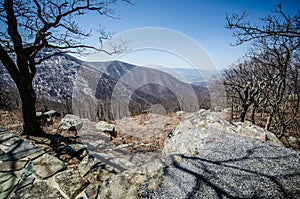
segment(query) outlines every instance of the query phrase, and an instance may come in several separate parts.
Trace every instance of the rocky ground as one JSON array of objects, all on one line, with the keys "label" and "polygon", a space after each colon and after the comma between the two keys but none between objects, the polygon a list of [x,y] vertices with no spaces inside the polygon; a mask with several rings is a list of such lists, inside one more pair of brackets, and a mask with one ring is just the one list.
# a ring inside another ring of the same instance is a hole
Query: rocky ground
[{"label": "rocky ground", "polygon": [[193,116],[188,120],[183,121],[175,130],[172,138],[167,141],[163,151],[163,156],[169,160],[169,164],[164,171],[164,179],[158,189],[150,189],[147,182],[140,187],[139,192],[141,198],[300,198],[300,175],[299,171],[300,167],[300,154],[296,152],[284,148],[278,139],[271,133],[250,124],[244,124],[238,123],[235,127],[210,112],[204,111],[200,111],[198,114]]},{"label": "rocky ground", "polygon": [[[215,113],[204,110],[195,113],[188,113],[180,112],[167,116],[146,114],[113,122],[113,124],[102,122],[97,123],[71,115],[65,116],[62,120],[58,117],[51,117],[53,124],[44,126],[45,134],[38,137],[21,137],[17,135],[21,126],[17,113],[1,112],[1,121],[0,136],[0,198],[103,198],[300,198],[300,153],[283,147],[282,143],[271,133],[249,123],[237,123],[233,125],[226,121],[221,117],[223,113]],[[14,122],[8,123],[11,118]]]},{"label": "rocky ground", "polygon": [[[160,115],[144,115],[133,117],[130,126],[137,125],[135,131],[125,128],[129,124],[127,119],[118,121],[119,127],[113,126],[119,134],[115,137],[110,135],[112,129],[109,129],[109,124],[102,126],[94,122],[74,116],[66,117],[62,118],[58,117],[51,117],[51,123],[44,125],[43,128],[44,133],[39,136],[17,136],[21,130],[20,112],[16,112],[1,111],[1,125],[6,127],[1,127],[0,142],[1,155],[0,158],[0,180],[2,185],[0,198],[5,198],[9,196],[13,198],[77,198],[81,197],[90,198],[96,197],[102,182],[110,176],[143,165],[160,157],[163,144],[169,132],[180,122],[180,118],[176,115],[171,116],[165,120],[161,120]],[[157,129],[151,135],[145,136],[145,130],[151,126],[150,130]]]}]

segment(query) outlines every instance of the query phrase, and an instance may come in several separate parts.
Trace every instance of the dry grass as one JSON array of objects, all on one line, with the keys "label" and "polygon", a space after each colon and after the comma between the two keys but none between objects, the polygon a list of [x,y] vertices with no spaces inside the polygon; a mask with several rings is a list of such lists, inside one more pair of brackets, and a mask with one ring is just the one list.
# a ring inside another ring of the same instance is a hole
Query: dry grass
[{"label": "dry grass", "polygon": [[[175,114],[164,115],[146,114],[141,115],[129,118],[125,118],[119,121],[110,122],[117,126],[118,134],[117,138],[112,138],[112,143],[116,146],[129,143],[130,147],[121,148],[123,150],[134,153],[145,152],[152,152],[160,150],[163,148],[165,141],[170,132],[176,127],[181,120],[181,118]],[[73,157],[67,154],[62,154],[61,152],[67,145],[77,143],[88,142],[89,140],[95,140],[97,136],[103,138],[103,132],[99,132],[95,127],[96,122],[92,122],[86,119],[83,119],[84,124],[82,128],[79,132],[71,131],[58,131],[59,125],[62,118],[54,116],[52,125],[41,126],[43,133],[39,136],[21,136],[22,138],[27,140],[46,151],[46,152],[55,156],[70,164],[77,164],[81,157]],[[19,135],[22,129],[22,116],[21,111],[16,110],[12,111],[6,111],[0,110],[1,125],[14,134]]]},{"label": "dry grass", "polygon": [[113,143],[116,145],[126,144],[131,146],[124,149],[131,152],[151,152],[156,151],[162,149],[167,138],[170,132],[178,125],[181,120],[180,117],[175,114],[163,115],[152,114],[147,113],[129,118],[124,118],[120,120],[116,121],[118,128],[119,133],[117,138],[113,139]]},{"label": "dry grass", "polygon": [[0,110],[0,125],[4,127],[4,128],[22,138],[31,142],[48,153],[53,155],[63,160],[63,161],[71,163],[72,162],[74,163],[79,161],[77,157],[75,158],[67,154],[61,154],[62,149],[69,144],[76,143],[80,142],[77,135],[73,132],[63,131],[57,132],[61,118],[59,117],[53,117],[53,125],[49,125],[41,126],[43,132],[38,136],[20,136],[22,129],[22,114],[20,110],[16,110],[10,111]]},{"label": "dry grass", "polygon": [[22,128],[22,114],[20,110],[11,110],[13,111],[0,110],[0,125],[5,127],[8,130],[13,133],[18,134],[21,132]]}]

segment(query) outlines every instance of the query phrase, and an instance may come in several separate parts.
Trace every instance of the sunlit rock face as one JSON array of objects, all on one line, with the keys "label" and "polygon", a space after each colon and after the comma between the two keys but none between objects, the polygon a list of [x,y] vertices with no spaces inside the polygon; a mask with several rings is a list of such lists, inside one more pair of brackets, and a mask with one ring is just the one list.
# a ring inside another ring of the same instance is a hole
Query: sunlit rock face
[{"label": "sunlit rock face", "polygon": [[84,123],[81,129],[82,143],[72,144],[67,145],[61,153],[77,154],[80,161],[76,164],[63,161],[41,149],[34,144],[15,135],[0,127],[0,182],[1,198],[81,198],[190,198],[300,198],[300,192],[300,153],[283,147],[277,140],[270,139],[273,135],[254,125],[247,123],[232,124],[224,120],[216,113],[205,110],[201,110],[195,113],[179,112],[172,116],[181,118],[181,122],[169,134],[162,149],[155,152],[155,156],[149,152],[125,151],[137,142],[115,146],[109,136],[96,128],[96,122],[92,122],[86,119],[81,119]]}]

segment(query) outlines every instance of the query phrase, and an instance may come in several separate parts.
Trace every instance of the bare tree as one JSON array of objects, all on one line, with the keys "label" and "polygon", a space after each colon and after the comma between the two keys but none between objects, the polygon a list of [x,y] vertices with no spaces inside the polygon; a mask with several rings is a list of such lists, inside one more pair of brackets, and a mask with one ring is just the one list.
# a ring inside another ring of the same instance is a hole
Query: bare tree
[{"label": "bare tree", "polygon": [[[300,22],[300,15],[299,10],[295,16],[289,16],[283,10],[281,4],[275,7],[274,14],[260,19],[263,21],[261,26],[246,21],[247,13],[239,14],[234,14],[231,16],[226,16],[227,21],[226,28],[233,30],[233,36],[237,38],[236,46],[245,42],[252,41],[252,47],[248,55],[253,64],[251,67],[255,66],[255,72],[247,75],[257,81],[255,88],[259,91],[253,102],[253,111],[250,117],[254,118],[256,109],[261,111],[260,120],[267,118],[265,122],[265,127],[268,131],[271,129],[276,132],[277,137],[280,138],[286,133],[288,129],[294,128],[295,124],[297,125],[299,117],[299,76],[300,68],[299,64],[300,30],[299,26]],[[235,81],[231,90],[238,86]],[[244,86],[238,85],[246,90],[252,90]],[[239,75],[239,79],[245,79],[244,75]],[[243,74],[240,69],[236,75]],[[244,94],[242,102],[245,101],[246,95]],[[247,108],[249,103],[245,103]],[[242,71],[246,71],[244,67]]]},{"label": "bare tree", "polygon": [[[258,69],[257,64],[252,60],[245,60],[240,62],[233,65],[230,69],[226,70],[223,76],[224,80],[224,84],[226,87],[226,91],[227,95],[231,100],[232,105],[231,106],[233,112],[233,104],[237,104],[240,110],[239,119],[242,122],[244,122],[248,109],[252,104],[256,108],[259,104],[261,99],[260,90],[265,84],[265,82],[259,74],[258,76],[256,72]],[[252,119],[252,123],[255,123],[254,119]],[[256,113],[252,113],[253,115]]]},{"label": "bare tree", "polygon": [[239,112],[239,120],[243,122],[250,107],[252,105],[251,118],[251,122],[255,124],[255,118],[257,110],[264,112],[260,116],[260,124],[265,120],[265,128],[268,130],[272,129],[277,132],[278,139],[280,138],[297,123],[297,117],[299,117],[299,105],[300,95],[299,91],[300,85],[299,76],[300,74],[299,49],[292,46],[290,42],[285,41],[278,45],[270,45],[264,41],[262,44],[257,44],[255,48],[251,52],[249,60],[245,60],[237,63],[232,66],[224,72],[224,83],[226,87],[227,96],[232,108],[232,116],[234,112]]},{"label": "bare tree", "polygon": [[[228,29],[233,31],[233,36],[237,38],[236,45],[239,45],[246,42],[255,40],[261,38],[271,37],[276,36],[292,38],[300,38],[300,14],[299,9],[295,16],[290,16],[285,13],[282,7],[281,3],[274,7],[274,14],[266,17],[261,18],[262,24],[264,25],[259,25],[250,23],[247,19],[247,15],[246,11],[241,14],[237,14],[235,13],[231,15],[226,14],[226,20],[227,22],[225,26]],[[299,48],[300,43],[298,43]]]},{"label": "bare tree", "polygon": [[[22,101],[23,125],[23,134],[30,135],[37,134],[39,128],[36,120],[35,111],[36,95],[32,85],[32,81],[36,73],[36,65],[51,57],[62,53],[73,52],[79,53],[84,49],[91,49],[100,50],[110,54],[118,52],[122,50],[122,46],[115,46],[113,52],[107,52],[102,49],[82,44],[83,39],[90,36],[92,31],[86,31],[76,22],[76,18],[85,14],[90,11],[109,17],[114,17],[114,12],[111,6],[118,1],[116,0],[34,0],[30,1],[26,0],[5,0],[0,3],[0,25],[5,28],[1,29],[0,34],[0,59],[3,64],[11,76],[17,87]],[[99,34],[100,45],[103,39],[107,39],[111,36],[100,29]],[[52,49],[42,56],[36,56],[44,49]]]},{"label": "bare tree", "polygon": [[267,121],[265,127],[269,131],[272,124],[272,122],[275,129],[277,129],[279,138],[283,136],[286,131],[286,129],[293,121],[294,123],[299,109],[299,93],[297,93],[299,86],[299,53],[298,42],[296,38],[276,37],[272,37],[272,40],[268,39],[260,39],[250,56],[261,66],[259,72],[267,83],[265,88],[260,90],[265,100],[264,104],[267,114]]}]

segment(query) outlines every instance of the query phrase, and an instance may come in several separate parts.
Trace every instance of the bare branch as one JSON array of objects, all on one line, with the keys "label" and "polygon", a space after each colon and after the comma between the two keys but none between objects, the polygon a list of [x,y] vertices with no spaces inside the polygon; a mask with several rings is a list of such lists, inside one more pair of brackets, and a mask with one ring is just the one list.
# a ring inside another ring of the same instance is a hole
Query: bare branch
[{"label": "bare branch", "polygon": [[[21,98],[24,123],[24,132],[28,135],[38,132],[38,127],[36,123],[35,106],[36,97],[32,81],[36,72],[36,65],[58,54],[70,52],[80,53],[86,50],[97,50],[109,54],[121,52],[122,46],[114,46],[111,52],[100,48],[82,44],[83,40],[91,35],[92,31],[85,31],[76,21],[76,16],[81,16],[88,12],[95,12],[102,16],[114,17],[114,9],[110,6],[117,2],[117,0],[36,0],[31,1],[23,0],[4,0],[0,5],[0,26],[4,27],[0,32],[0,60],[6,68],[16,84]],[[99,37],[100,43],[105,39],[109,39],[109,35],[103,31]],[[47,54],[40,52],[46,48],[52,48],[53,51]],[[37,57],[38,53],[43,54],[41,58]],[[13,53],[14,61],[9,55]]]},{"label": "bare branch", "polygon": [[300,11],[293,17],[287,16],[284,12],[280,3],[275,8],[274,15],[266,17],[260,19],[265,23],[261,27],[255,24],[251,24],[250,22],[246,21],[247,15],[244,11],[241,15],[235,14],[230,15],[226,14],[226,23],[225,27],[228,29],[233,31],[233,36],[237,38],[235,45],[239,45],[243,43],[261,38],[268,37],[278,36],[282,37],[295,38],[300,38],[300,30],[299,26],[300,20]]}]

